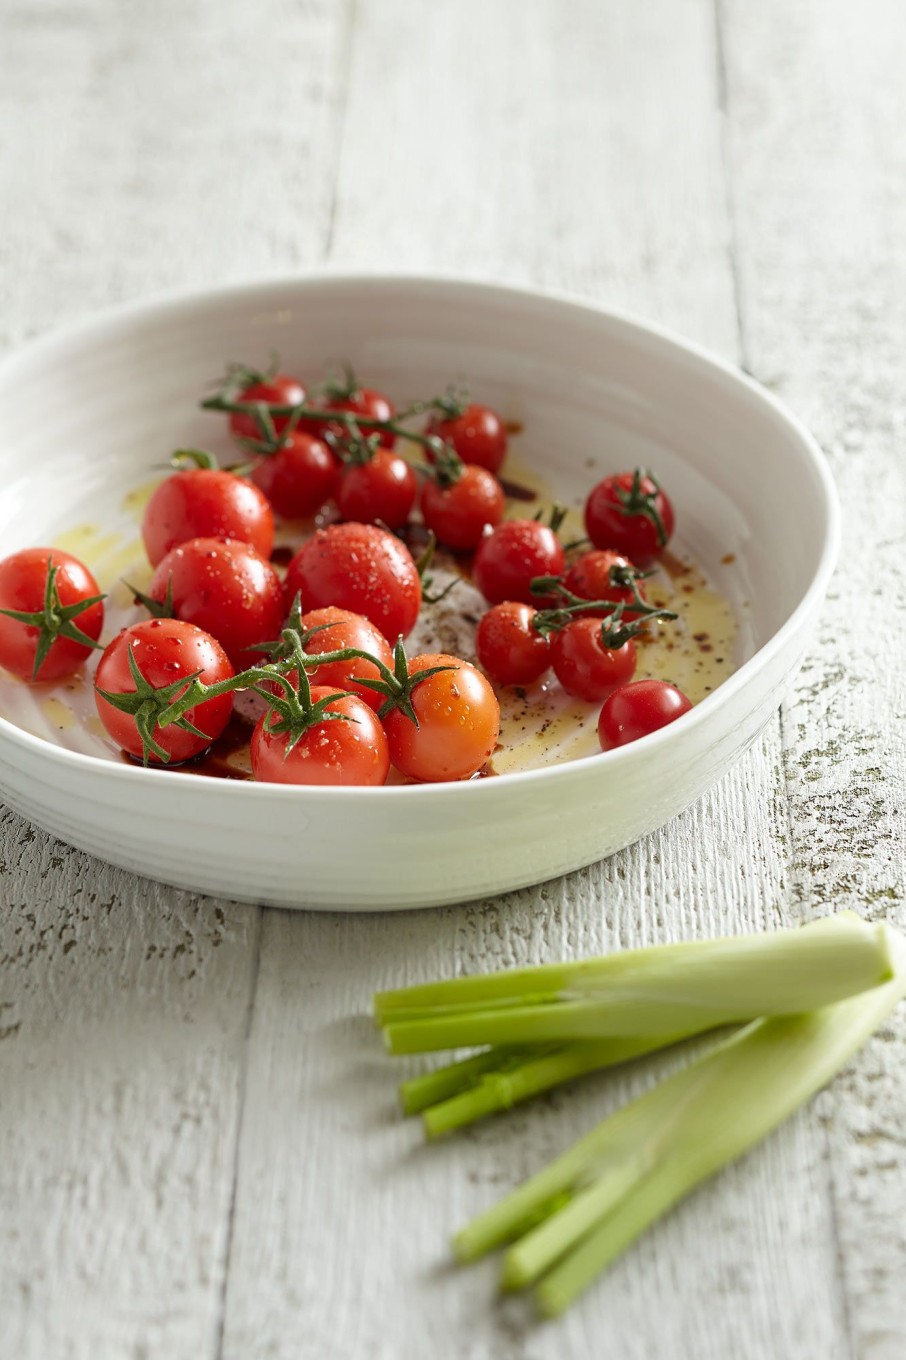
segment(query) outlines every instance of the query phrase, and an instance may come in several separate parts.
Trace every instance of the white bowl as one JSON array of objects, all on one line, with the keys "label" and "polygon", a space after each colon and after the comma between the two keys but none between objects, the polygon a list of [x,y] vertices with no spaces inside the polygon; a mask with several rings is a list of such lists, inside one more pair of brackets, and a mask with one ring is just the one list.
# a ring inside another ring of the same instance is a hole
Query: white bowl
[{"label": "white bowl", "polygon": [[524,420],[526,461],[536,460],[558,493],[580,499],[589,484],[588,453],[598,456],[604,472],[642,464],[654,467],[672,494],[684,542],[736,605],[740,620],[739,667],[729,679],[679,722],[628,747],[547,769],[456,785],[314,790],[201,779],[68,750],[0,718],[0,794],[10,806],[57,835],[118,865],[185,887],[240,899],[295,907],[358,910],[418,907],[480,897],[547,879],[608,855],[659,826],[694,801],[737,760],[774,712],[798,667],[835,561],[839,526],[835,495],[823,457],[808,432],[762,389],[698,349],[653,328],[575,301],[492,285],[441,279],[323,276],[241,287],[129,307],[34,344],[0,365],[0,527],[5,551],[47,541],[78,520],[98,519],[176,446],[209,441],[213,417],[197,411],[198,396],[231,358],[262,362],[273,347],[291,371],[320,373],[325,360],[348,359],[369,381],[402,395],[442,390],[453,376],[467,374],[481,398]]}]

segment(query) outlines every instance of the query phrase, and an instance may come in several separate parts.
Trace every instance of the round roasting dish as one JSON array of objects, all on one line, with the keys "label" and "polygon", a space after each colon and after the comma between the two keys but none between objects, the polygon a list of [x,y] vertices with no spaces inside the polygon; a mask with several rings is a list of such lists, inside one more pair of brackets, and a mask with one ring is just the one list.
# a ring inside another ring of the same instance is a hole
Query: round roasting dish
[{"label": "round roasting dish", "polygon": [[442,390],[456,375],[467,375],[480,398],[524,423],[519,457],[564,499],[580,504],[590,484],[590,450],[604,473],[639,464],[655,467],[675,504],[681,540],[733,604],[739,624],[737,670],[682,720],[629,747],[543,769],[453,785],[321,790],[196,778],[119,762],[100,740],[80,751],[38,736],[0,715],[0,798],[37,824],[112,863],[176,885],[242,900],[292,907],[368,911],[418,907],[477,898],[551,878],[612,853],[666,822],[722,776],[765,726],[798,668],[833,568],[838,540],[838,505],[825,461],[810,434],[763,389],[699,349],[652,327],[574,300],[494,285],[439,278],[322,275],[219,290],[131,306],[39,341],[0,364],[0,522],[5,550],[49,542],[77,521],[99,522],[177,446],[210,443],[215,416],[198,411],[197,399],[230,359],[264,360],[273,348],[289,371],[321,372],[324,359],[345,358],[372,383],[401,398]]}]

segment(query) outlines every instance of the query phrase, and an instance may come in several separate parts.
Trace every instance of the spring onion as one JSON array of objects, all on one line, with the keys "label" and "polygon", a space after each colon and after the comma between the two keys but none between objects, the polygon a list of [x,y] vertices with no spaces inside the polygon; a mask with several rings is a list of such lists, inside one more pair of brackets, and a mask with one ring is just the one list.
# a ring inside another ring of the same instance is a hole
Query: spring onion
[{"label": "spring onion", "polygon": [[557,1315],[635,1238],[704,1179],[751,1147],[823,1086],[878,1027],[906,993],[906,941],[885,927],[878,927],[891,976],[884,984],[808,1012],[760,1018],[713,1046],[709,1052],[611,1116],[554,1163],[463,1229],[454,1240],[454,1253],[465,1262],[510,1241],[502,1270],[506,1288],[536,1284],[536,1299],[542,1314]]},{"label": "spring onion", "polygon": [[620,952],[599,958],[457,979],[377,994],[373,1003],[389,1052],[401,1054],[486,1045],[540,1045],[590,1039],[688,1034],[757,1017],[814,1010],[880,984],[892,976],[887,937],[883,929],[845,913],[798,928],[757,935],[735,936]]},{"label": "spring onion", "polygon": [[421,1112],[426,1136],[433,1138],[465,1126],[489,1115],[505,1110],[542,1092],[591,1072],[626,1062],[688,1037],[684,1035],[661,1036],[644,1035],[601,1039],[536,1049],[494,1049],[440,1069],[426,1078],[415,1078],[401,1087],[401,1102],[406,1113]]},{"label": "spring onion", "polygon": [[482,1051],[411,1079],[399,1088],[405,1112],[421,1114],[428,1137],[448,1132],[591,1070],[623,1062],[705,1030],[733,1024],[738,1027],[678,1072],[608,1118],[564,1155],[462,1229],[454,1239],[454,1253],[464,1262],[506,1245],[501,1281],[505,1288],[533,1287],[540,1311],[557,1315],[631,1242],[704,1179],[751,1147],[831,1079],[906,994],[906,939],[845,912],[795,930],[642,949],[590,960],[509,971],[383,992],[375,997],[375,1014],[391,1053],[486,1045]]}]

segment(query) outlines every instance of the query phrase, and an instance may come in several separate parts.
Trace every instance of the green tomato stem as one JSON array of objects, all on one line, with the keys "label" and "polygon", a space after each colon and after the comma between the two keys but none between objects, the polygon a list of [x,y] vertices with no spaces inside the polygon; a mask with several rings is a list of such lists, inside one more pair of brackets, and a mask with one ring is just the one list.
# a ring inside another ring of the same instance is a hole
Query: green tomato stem
[{"label": "green tomato stem", "polygon": [[409,440],[423,447],[436,457],[443,456],[459,460],[454,450],[439,437],[412,430],[399,419],[382,420],[357,413],[314,406],[303,403],[293,405],[276,403],[236,401],[221,395],[216,395],[201,402],[202,409],[233,414],[245,414],[255,418],[264,409],[270,417],[288,417],[296,422],[304,420],[327,424],[342,424],[348,429],[355,426],[367,431],[385,431]]},{"label": "green tomato stem", "polygon": [[85,634],[74,621],[81,614],[106,598],[103,594],[85,598],[72,605],[63,607],[56,584],[59,568],[48,556],[43,607],[37,611],[23,611],[6,608],[0,609],[0,614],[38,630],[39,634],[33,665],[32,680],[36,681],[41,667],[55,641],[63,637],[88,649],[100,649],[102,644]]}]

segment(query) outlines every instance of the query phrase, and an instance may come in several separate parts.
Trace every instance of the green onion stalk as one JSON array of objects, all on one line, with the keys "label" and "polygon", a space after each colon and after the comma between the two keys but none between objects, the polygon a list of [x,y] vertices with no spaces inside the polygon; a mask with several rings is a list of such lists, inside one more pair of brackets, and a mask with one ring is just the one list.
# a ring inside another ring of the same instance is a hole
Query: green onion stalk
[{"label": "green onion stalk", "polygon": [[625,1036],[536,1048],[493,1048],[407,1081],[400,1088],[401,1105],[406,1114],[420,1113],[426,1136],[433,1139],[521,1103],[556,1086],[596,1071],[638,1058],[689,1036],[684,1034],[672,1036],[651,1035]]},{"label": "green onion stalk", "polygon": [[[854,952],[851,994],[817,1005],[786,1004],[793,1013],[759,1017],[607,1119],[551,1165],[466,1226],[453,1240],[457,1258],[468,1262],[494,1248],[510,1243],[503,1262],[502,1283],[507,1289],[534,1286],[537,1305],[544,1315],[558,1315],[636,1238],[702,1181],[749,1149],[825,1085],[874,1032],[906,993],[906,940],[883,925],[865,930],[877,949],[875,977]],[[853,923],[843,915],[793,933],[815,943],[814,963],[831,960],[823,948],[825,941],[861,938],[840,927]],[[801,958],[804,998],[818,993],[811,965]],[[844,993],[843,975],[834,970],[829,991]]]},{"label": "green onion stalk", "polygon": [[374,1013],[390,1053],[401,1054],[485,1046],[539,1046],[609,1038],[659,1037],[656,1047],[674,1038],[759,1017],[814,1010],[881,983],[892,975],[886,931],[845,913],[803,927],[769,933],[688,942],[616,953],[603,957],[452,980],[380,993],[374,999]]}]

